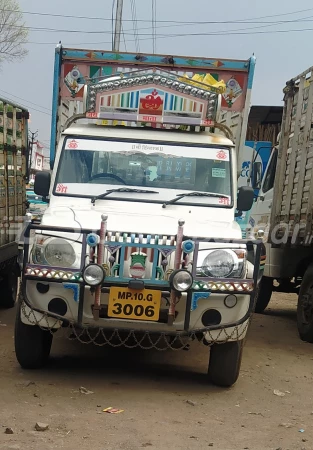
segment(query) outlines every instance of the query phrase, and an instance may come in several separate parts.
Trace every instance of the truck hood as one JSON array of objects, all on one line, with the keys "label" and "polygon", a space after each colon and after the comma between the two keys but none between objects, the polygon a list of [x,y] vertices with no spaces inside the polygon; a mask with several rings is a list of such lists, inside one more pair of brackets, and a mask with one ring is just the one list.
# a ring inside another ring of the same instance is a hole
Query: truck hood
[{"label": "truck hood", "polygon": [[104,206],[90,206],[90,204],[76,205],[55,205],[48,207],[42,218],[42,224],[48,226],[82,228],[96,230],[100,228],[102,214],[108,216],[108,221],[107,230],[112,231],[135,233],[166,235],[176,235],[178,224],[178,219],[185,220],[184,235],[203,237],[226,238],[241,238],[241,233],[239,225],[234,221],[233,210],[224,208],[209,208],[189,207],[171,205],[164,209],[161,204],[148,204],[140,205],[136,203],[127,204],[127,210],[122,206],[122,202],[106,202]]}]

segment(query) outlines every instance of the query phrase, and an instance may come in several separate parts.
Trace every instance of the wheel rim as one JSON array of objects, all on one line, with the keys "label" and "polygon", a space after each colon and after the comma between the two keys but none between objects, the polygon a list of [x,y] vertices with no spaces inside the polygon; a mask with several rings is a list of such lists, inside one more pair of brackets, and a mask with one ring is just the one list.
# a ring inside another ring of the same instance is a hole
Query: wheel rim
[{"label": "wheel rim", "polygon": [[301,320],[304,325],[308,325],[312,323],[313,319],[313,286],[311,286],[308,290],[301,298]]}]

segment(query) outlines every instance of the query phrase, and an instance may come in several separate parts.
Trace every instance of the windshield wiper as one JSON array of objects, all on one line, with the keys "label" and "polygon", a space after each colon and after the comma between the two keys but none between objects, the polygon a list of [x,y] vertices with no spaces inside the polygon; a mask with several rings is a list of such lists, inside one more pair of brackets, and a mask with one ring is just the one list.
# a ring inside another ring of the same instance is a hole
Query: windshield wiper
[{"label": "windshield wiper", "polygon": [[178,195],[174,198],[164,203],[162,206],[164,209],[168,205],[176,203],[176,202],[185,197],[206,197],[225,198],[229,198],[227,195],[215,193],[210,193],[194,192],[190,192],[192,193],[188,193],[176,194]]},{"label": "windshield wiper", "polygon": [[160,192],[156,191],[146,190],[127,188],[117,188],[119,189],[114,189],[108,190],[104,193],[97,196],[91,198],[91,203],[94,204],[96,200],[102,199],[106,197],[112,193],[116,192],[135,193],[154,193],[156,194]]}]

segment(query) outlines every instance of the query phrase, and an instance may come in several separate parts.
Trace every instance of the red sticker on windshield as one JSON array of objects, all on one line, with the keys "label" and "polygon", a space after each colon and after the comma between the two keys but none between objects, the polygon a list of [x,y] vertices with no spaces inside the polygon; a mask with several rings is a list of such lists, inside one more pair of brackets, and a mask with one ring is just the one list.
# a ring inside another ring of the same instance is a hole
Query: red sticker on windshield
[{"label": "red sticker on windshield", "polygon": [[227,155],[225,151],[221,150],[217,153],[216,158],[220,160],[224,160],[227,159]]},{"label": "red sticker on windshield", "polygon": [[78,147],[78,142],[74,140],[70,141],[68,144],[68,148],[71,149],[77,149]]},{"label": "red sticker on windshield", "polygon": [[68,186],[67,188],[67,186],[62,184],[58,184],[56,188],[56,192],[59,193],[67,193]]},{"label": "red sticker on windshield", "polygon": [[230,202],[229,198],[219,198],[219,204],[228,205],[230,204]]}]

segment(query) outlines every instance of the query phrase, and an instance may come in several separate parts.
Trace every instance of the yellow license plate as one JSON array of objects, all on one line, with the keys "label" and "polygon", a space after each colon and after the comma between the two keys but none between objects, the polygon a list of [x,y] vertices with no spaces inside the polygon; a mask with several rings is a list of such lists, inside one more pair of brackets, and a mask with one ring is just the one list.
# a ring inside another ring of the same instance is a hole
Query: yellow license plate
[{"label": "yellow license plate", "polygon": [[161,291],[144,289],[145,290],[134,290],[127,288],[111,287],[110,289],[108,309],[108,316],[120,319],[124,319],[158,321],[161,302]]}]

